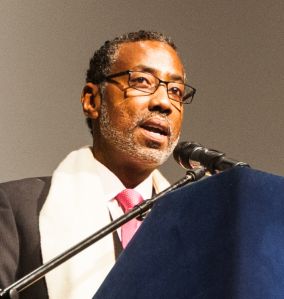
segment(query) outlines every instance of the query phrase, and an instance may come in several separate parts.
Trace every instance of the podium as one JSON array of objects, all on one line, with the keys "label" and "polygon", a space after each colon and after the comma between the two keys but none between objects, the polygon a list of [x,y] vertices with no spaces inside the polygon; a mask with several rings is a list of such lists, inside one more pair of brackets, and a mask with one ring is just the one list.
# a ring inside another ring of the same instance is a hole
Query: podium
[{"label": "podium", "polygon": [[157,202],[126,249],[122,253],[117,262],[95,295],[92,299],[168,299],[284,299],[284,178],[270,174],[246,168],[236,168],[207,178],[172,192]]}]

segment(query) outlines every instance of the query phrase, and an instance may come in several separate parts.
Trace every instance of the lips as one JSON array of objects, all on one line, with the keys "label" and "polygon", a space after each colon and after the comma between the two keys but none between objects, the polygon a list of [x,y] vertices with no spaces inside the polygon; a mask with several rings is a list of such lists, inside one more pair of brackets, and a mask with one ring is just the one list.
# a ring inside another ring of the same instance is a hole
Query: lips
[{"label": "lips", "polygon": [[170,136],[170,128],[168,123],[166,120],[158,118],[150,118],[140,124],[140,127],[150,132],[157,133],[164,136]]}]

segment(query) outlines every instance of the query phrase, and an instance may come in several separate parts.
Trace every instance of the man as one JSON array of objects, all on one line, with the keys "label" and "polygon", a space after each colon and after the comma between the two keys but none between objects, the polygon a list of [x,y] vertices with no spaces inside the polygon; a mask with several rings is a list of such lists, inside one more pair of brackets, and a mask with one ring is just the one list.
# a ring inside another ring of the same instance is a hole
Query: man
[{"label": "man", "polygon": [[[183,104],[192,101],[195,89],[185,84],[185,72],[181,61],[171,40],[158,33],[141,31],[127,34],[105,43],[94,55],[91,61],[81,99],[83,109],[93,136],[93,146],[83,148],[68,155],[54,172],[50,186],[50,178],[36,178],[6,183],[0,186],[1,271],[0,278],[2,289],[43,263],[58,255],[123,214],[122,209],[116,199],[117,195],[126,188],[136,190],[146,199],[166,188],[169,184],[156,169],[169,157],[178,141],[180,133],[183,114]],[[114,236],[107,236],[54,270],[38,283],[22,292],[20,298],[43,298],[60,299],[91,298],[115,262]],[[121,230],[117,233],[121,239]]]}]

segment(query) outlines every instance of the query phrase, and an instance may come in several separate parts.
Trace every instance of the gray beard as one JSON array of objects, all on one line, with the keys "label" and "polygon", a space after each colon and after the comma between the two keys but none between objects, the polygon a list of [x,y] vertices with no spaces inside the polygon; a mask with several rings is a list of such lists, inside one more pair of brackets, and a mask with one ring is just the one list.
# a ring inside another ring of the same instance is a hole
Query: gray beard
[{"label": "gray beard", "polygon": [[[173,134],[170,135],[167,149],[162,150],[157,148],[156,149],[154,144],[148,144],[147,147],[136,143],[135,141],[134,136],[134,129],[137,128],[138,124],[149,117],[156,116],[162,117],[164,119],[169,123],[170,131],[172,133],[172,128],[172,124],[168,118],[157,112],[149,112],[143,115],[136,115],[133,119],[132,123],[128,129],[124,132],[120,131],[113,125],[108,113],[106,104],[103,99],[101,104],[100,119],[100,130],[103,137],[113,146],[122,152],[127,153],[131,157],[142,162],[146,162],[155,164],[160,165],[164,163],[172,153],[178,142],[179,136],[174,140]],[[122,116],[123,118],[123,111]]]}]

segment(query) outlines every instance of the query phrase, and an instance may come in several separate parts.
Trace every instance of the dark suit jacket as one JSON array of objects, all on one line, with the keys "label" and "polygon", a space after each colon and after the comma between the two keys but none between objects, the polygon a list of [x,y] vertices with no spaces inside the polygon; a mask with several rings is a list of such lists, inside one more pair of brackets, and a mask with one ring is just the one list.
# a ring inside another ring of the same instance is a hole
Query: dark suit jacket
[{"label": "dark suit jacket", "polygon": [[[42,262],[39,227],[39,214],[45,201],[49,191],[51,183],[51,177],[42,177],[40,178],[31,178],[15,181],[8,182],[0,184],[0,278],[0,289],[10,286],[13,283],[40,266]],[[43,278],[21,292],[19,299],[48,299],[47,289],[45,279]],[[117,233],[113,233],[115,256],[117,258],[123,249]]]},{"label": "dark suit jacket", "polygon": [[[50,187],[51,177],[43,178],[32,178],[9,182],[0,184],[0,276],[0,288],[3,289],[41,265],[42,261],[40,245],[39,224],[39,214],[47,195]],[[45,280],[43,278],[32,286],[20,293],[20,299],[46,299],[48,298]]]}]

